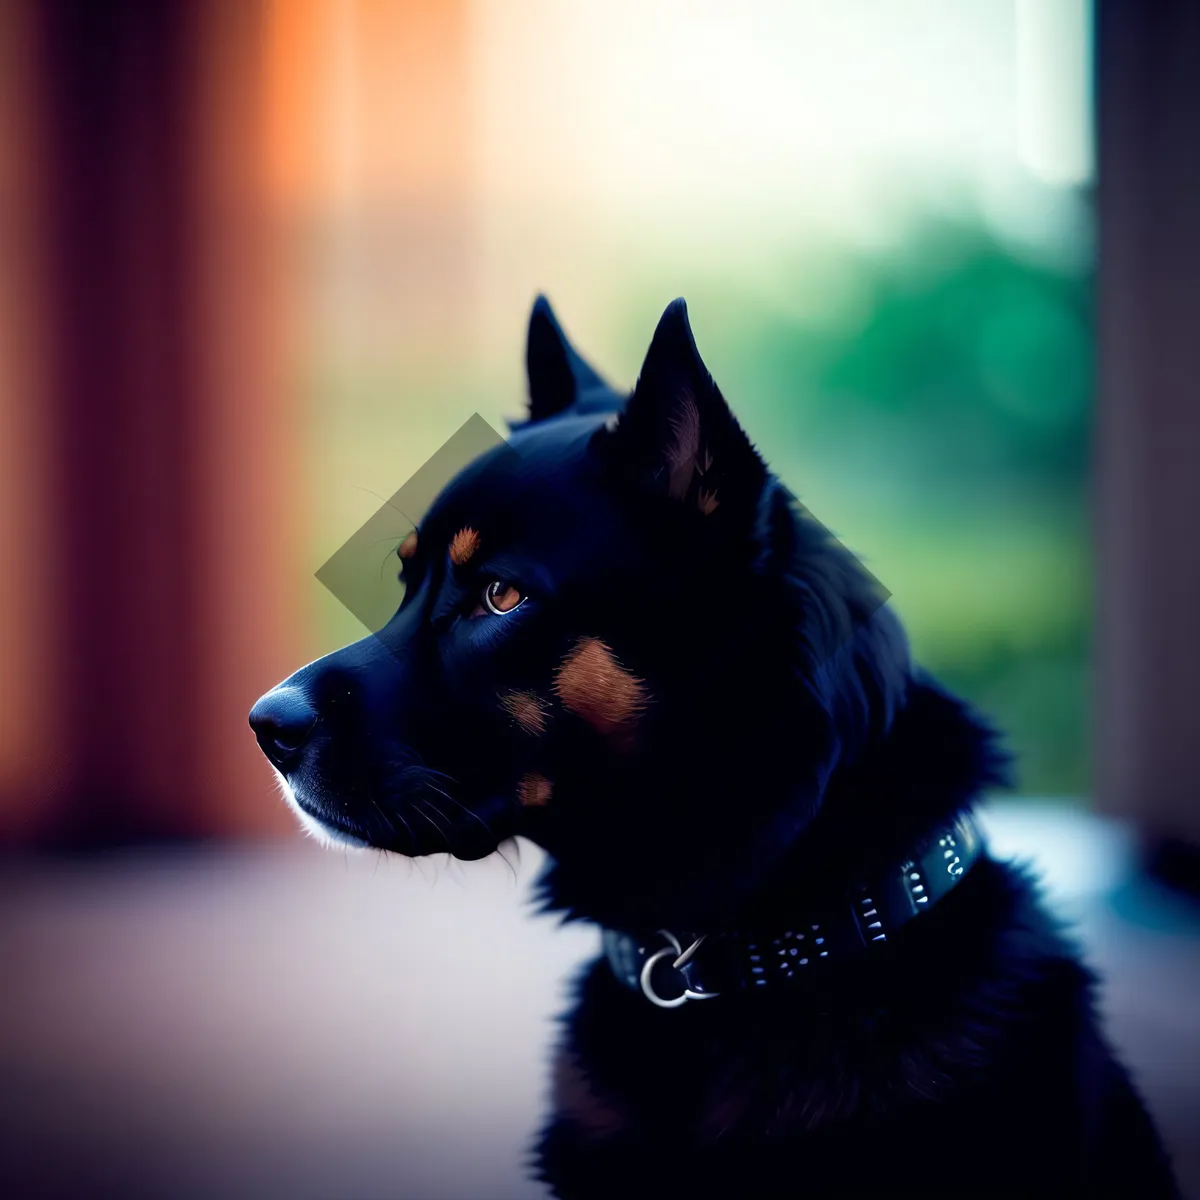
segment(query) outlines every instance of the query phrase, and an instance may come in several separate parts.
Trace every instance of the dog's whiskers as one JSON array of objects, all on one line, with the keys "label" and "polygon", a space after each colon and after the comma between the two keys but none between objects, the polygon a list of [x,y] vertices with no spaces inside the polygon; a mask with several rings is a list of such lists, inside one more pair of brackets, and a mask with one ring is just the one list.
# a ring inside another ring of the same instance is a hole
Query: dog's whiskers
[{"label": "dog's whiskers", "polygon": [[461,811],[481,824],[491,839],[496,840],[495,835],[487,821],[481,816],[445,791],[431,784],[431,788]]},{"label": "dog's whiskers", "polygon": [[412,828],[402,813],[398,809],[395,814],[397,818],[403,826],[409,839],[410,845],[413,851],[414,857],[418,846],[418,840]]},{"label": "dog's whiskers", "polygon": [[434,768],[430,767],[423,762],[420,762],[420,769],[424,776],[428,777],[435,777],[443,781],[452,786],[458,786],[458,780],[451,776]]},{"label": "dog's whiskers", "polygon": [[[425,804],[432,806],[432,802],[428,801],[414,800],[411,805],[412,811],[423,817],[430,824],[431,824],[449,848],[451,843],[448,834],[426,812],[422,805]],[[444,820],[444,814],[438,814],[443,816]]]},{"label": "dog's whiskers", "polygon": [[379,813],[388,829],[393,835],[397,832],[393,823],[386,812],[375,797],[371,792],[370,799],[372,804]]},{"label": "dog's whiskers", "polygon": [[508,868],[513,878],[514,885],[518,884],[518,874],[516,869],[506,855],[500,845],[497,845],[494,853],[499,856]]},{"label": "dog's whiskers", "polygon": [[[492,842],[496,843],[493,853],[501,859],[509,870],[515,884],[519,883],[519,869],[521,861],[520,845],[515,838],[499,839],[487,820],[459,800],[443,788],[432,782],[432,776],[440,779],[452,786],[457,786],[457,780],[447,774],[421,764],[419,770],[425,787],[441,796],[444,800],[481,825]],[[440,809],[430,800],[426,800],[427,804],[445,820],[450,820],[449,815]],[[514,849],[516,860],[515,866],[504,851],[505,844],[511,844]]]},{"label": "dog's whiskers", "polygon": [[[458,780],[452,776],[429,766],[423,760],[419,760],[407,768],[404,773],[411,776],[430,792],[434,792],[469,818],[481,825],[491,841],[496,842],[498,838],[487,820],[457,799],[451,792],[433,781],[437,780],[451,788],[458,787]],[[448,813],[439,808],[435,802],[426,798],[425,802],[453,827],[453,821]],[[445,837],[449,846],[449,837]]]}]

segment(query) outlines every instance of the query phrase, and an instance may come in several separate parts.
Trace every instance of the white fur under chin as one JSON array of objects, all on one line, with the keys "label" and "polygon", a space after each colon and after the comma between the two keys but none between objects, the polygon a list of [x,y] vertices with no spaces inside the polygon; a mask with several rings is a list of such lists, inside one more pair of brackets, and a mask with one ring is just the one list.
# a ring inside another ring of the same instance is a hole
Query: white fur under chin
[{"label": "white fur under chin", "polygon": [[283,774],[276,769],[277,782],[284,799],[297,817],[304,833],[326,848],[357,849],[367,849],[366,843],[339,830],[328,826],[302,808],[298,802],[294,790]]}]

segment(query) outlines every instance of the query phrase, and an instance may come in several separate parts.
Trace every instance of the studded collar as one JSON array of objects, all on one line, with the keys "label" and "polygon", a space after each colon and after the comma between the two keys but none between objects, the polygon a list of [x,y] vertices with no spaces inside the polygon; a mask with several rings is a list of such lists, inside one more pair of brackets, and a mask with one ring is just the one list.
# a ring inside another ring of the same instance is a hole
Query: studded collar
[{"label": "studded collar", "polygon": [[604,952],[617,979],[659,1007],[671,1008],[737,991],[773,993],[805,985],[848,957],[875,953],[896,930],[932,907],[963,879],[985,850],[982,835],[974,819],[966,813],[927,837],[909,858],[867,884],[856,885],[837,898],[778,929],[734,929],[707,934],[661,930],[641,935],[606,929],[603,936]]}]

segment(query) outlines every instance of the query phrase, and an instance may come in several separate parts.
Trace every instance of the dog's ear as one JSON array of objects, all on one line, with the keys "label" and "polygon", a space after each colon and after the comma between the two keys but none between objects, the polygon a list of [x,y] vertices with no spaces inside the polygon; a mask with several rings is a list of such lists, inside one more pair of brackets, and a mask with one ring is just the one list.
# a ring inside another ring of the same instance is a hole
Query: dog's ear
[{"label": "dog's ear", "polygon": [[526,358],[530,423],[553,417],[572,407],[583,392],[608,388],[603,380],[574,349],[563,332],[545,296],[540,294],[534,303],[528,330]]},{"label": "dog's ear", "polygon": [[767,479],[766,467],[733,415],[699,355],[689,323],[686,305],[680,298],[668,306],[657,326],[635,389],[615,428],[603,432],[608,442],[606,449],[627,473],[723,526],[734,522],[747,529],[753,525],[757,505]]}]

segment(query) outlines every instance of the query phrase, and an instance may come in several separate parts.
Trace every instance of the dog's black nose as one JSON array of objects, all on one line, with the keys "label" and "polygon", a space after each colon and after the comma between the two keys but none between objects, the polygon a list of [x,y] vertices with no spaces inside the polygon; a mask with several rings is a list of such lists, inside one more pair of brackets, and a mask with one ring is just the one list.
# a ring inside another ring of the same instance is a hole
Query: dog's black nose
[{"label": "dog's black nose", "polygon": [[280,687],[268,692],[255,703],[249,715],[249,721],[262,750],[274,765],[282,770],[293,761],[304,744],[316,721],[318,715],[301,691],[294,687]]}]

